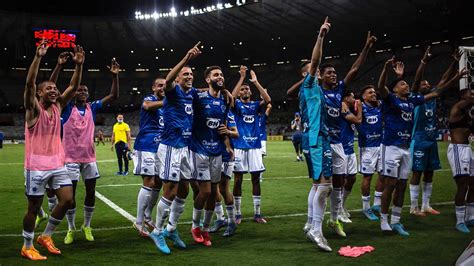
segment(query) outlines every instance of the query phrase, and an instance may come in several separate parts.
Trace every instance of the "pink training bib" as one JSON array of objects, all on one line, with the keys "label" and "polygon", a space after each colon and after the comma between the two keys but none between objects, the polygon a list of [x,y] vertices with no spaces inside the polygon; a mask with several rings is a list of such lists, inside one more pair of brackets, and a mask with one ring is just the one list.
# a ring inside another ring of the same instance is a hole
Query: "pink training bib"
[{"label": "pink training bib", "polygon": [[83,117],[76,106],[73,107],[69,118],[63,126],[63,144],[65,155],[65,159],[66,163],[86,163],[95,162],[96,160],[94,141],[94,135],[95,127],[91,109],[89,103],[86,103],[86,109]]}]

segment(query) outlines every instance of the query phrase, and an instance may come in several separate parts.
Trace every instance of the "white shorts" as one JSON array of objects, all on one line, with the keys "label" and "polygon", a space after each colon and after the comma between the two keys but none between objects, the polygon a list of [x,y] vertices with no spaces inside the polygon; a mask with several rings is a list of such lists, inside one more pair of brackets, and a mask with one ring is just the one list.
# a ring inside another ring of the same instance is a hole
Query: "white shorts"
[{"label": "white shorts", "polygon": [[474,159],[472,150],[471,145],[467,144],[449,144],[447,151],[448,160],[452,170],[453,177],[464,176],[474,176]]},{"label": "white shorts", "polygon": [[349,155],[346,155],[346,174],[349,175],[353,175],[357,174],[357,159],[355,153],[353,153]]},{"label": "white shorts", "polygon": [[266,142],[268,141],[264,140],[261,140],[261,147],[260,149],[262,156],[266,156],[267,155]]},{"label": "white shorts", "polygon": [[332,173],[335,175],[346,175],[347,173],[346,165],[347,165],[346,159],[346,155],[345,155],[342,143],[338,143],[340,144],[330,144],[332,153]]},{"label": "white shorts", "polygon": [[191,157],[193,161],[194,169],[192,176],[192,179],[196,181],[210,181],[213,183],[219,183],[221,178],[222,164],[222,155],[216,156],[208,156],[191,151]]},{"label": "white shorts", "polygon": [[386,146],[382,144],[381,147],[381,154],[382,174],[385,176],[391,177],[393,178],[407,180],[409,175],[411,171],[411,165],[410,150],[408,149],[401,148],[397,146]]},{"label": "white shorts", "polygon": [[234,162],[234,172],[238,172],[245,173],[249,172],[252,173],[257,173],[265,171],[265,167],[264,167],[261,153],[260,149],[234,149],[234,153],[235,157]]},{"label": "white shorts", "polygon": [[190,157],[190,152],[188,147],[176,148],[166,145],[160,143],[158,148],[159,170],[159,175],[162,180],[167,181],[178,182],[182,179],[190,179],[192,174],[193,168],[192,161]]},{"label": "white shorts", "polygon": [[380,171],[381,166],[380,155],[380,146],[376,147],[359,147],[360,157],[360,159],[359,172],[364,175],[373,175],[376,171]]},{"label": "white shorts", "polygon": [[65,167],[63,167],[53,170],[48,170],[44,171],[38,170],[24,170],[25,182],[25,194],[28,196],[43,196],[45,192],[46,185],[54,190],[58,189],[65,186],[71,186],[72,184],[70,177]]},{"label": "white shorts", "polygon": [[100,177],[100,176],[96,162],[92,162],[90,163],[66,163],[65,167],[66,167],[68,173],[71,180],[71,181],[78,182],[80,179],[81,175],[83,180],[95,179]]},{"label": "white shorts", "polygon": [[155,176],[159,175],[159,163],[158,154],[153,152],[141,151],[139,151],[135,150],[132,157],[133,159],[134,165],[134,169],[133,173],[136,175]]},{"label": "white shorts", "polygon": [[226,177],[230,179],[232,178],[232,174],[234,170],[234,161],[230,161],[232,162],[223,162],[222,165],[222,174]]}]

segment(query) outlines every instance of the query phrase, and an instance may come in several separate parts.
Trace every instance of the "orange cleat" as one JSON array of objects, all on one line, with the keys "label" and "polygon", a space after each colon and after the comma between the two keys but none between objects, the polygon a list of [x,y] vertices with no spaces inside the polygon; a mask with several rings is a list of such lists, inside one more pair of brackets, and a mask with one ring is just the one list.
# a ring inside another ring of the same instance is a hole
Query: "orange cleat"
[{"label": "orange cleat", "polygon": [[47,236],[41,235],[37,237],[37,243],[44,247],[45,248],[51,253],[56,255],[60,255],[61,253],[61,251],[56,247],[55,246],[51,236]]},{"label": "orange cleat", "polygon": [[200,227],[195,227],[197,228],[192,228],[191,232],[192,234],[192,236],[196,243],[203,243],[204,239],[203,240],[202,232]]},{"label": "orange cleat", "polygon": [[425,213],[435,215],[439,215],[440,213],[440,212],[436,210],[431,207],[426,207],[428,208],[423,208],[422,212],[423,211]]},{"label": "orange cleat", "polygon": [[203,231],[205,232],[202,232],[203,242],[202,242],[205,246],[209,246],[208,247],[212,245],[212,244],[209,233],[208,231]]},{"label": "orange cleat", "polygon": [[21,250],[21,256],[22,256],[30,260],[36,261],[39,260],[46,260],[47,258],[46,256],[42,256],[39,252],[39,251],[34,248],[34,246],[29,247],[31,248],[26,248],[26,246],[23,246]]}]

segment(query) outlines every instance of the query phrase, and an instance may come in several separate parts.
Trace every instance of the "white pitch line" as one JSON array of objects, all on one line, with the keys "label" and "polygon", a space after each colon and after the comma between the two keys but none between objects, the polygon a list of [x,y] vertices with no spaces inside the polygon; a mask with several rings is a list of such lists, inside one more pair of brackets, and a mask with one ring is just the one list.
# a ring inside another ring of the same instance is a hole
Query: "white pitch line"
[{"label": "white pitch line", "polygon": [[124,217],[128,220],[132,222],[132,223],[135,222],[136,219],[137,218],[132,215],[110,200],[97,191],[95,193],[96,197],[100,199],[102,201],[107,205]]},{"label": "white pitch line", "polygon": [[[289,217],[295,217],[306,216],[307,214],[306,212],[304,213],[285,214],[279,215],[269,216],[265,216],[265,218],[272,219],[284,218]],[[117,227],[111,227],[95,228],[92,230],[97,231],[112,231],[119,230],[132,229],[132,227],[130,226],[121,226]],[[453,203],[455,202],[451,201],[449,202],[445,202],[433,203],[430,205],[435,206],[439,206],[455,204]],[[0,237],[20,237],[23,235],[21,234],[0,234]],[[56,231],[55,234],[62,234],[67,232],[66,230],[62,230],[60,231]],[[192,224],[192,221],[186,221],[184,222],[180,222],[177,224]],[[349,210],[349,212],[357,212],[363,210],[361,209],[352,209],[354,210]],[[122,210],[134,219],[136,218],[132,216],[112,202],[112,204],[113,204]],[[251,220],[254,218],[252,217],[247,217],[242,219],[243,220]],[[409,208],[410,206],[411,205],[406,205],[402,207],[405,208]],[[324,213],[329,215],[329,212]],[[98,192],[96,192],[97,196]],[[111,201],[107,199],[109,202]]]}]

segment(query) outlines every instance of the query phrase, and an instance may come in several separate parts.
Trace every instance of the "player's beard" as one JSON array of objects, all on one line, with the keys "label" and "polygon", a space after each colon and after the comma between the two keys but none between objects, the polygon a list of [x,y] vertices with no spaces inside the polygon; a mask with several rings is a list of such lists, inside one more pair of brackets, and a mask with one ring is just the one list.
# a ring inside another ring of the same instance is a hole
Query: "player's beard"
[{"label": "player's beard", "polygon": [[211,86],[214,90],[219,91],[223,90],[224,88],[224,86],[219,85],[217,81],[211,81]]}]

